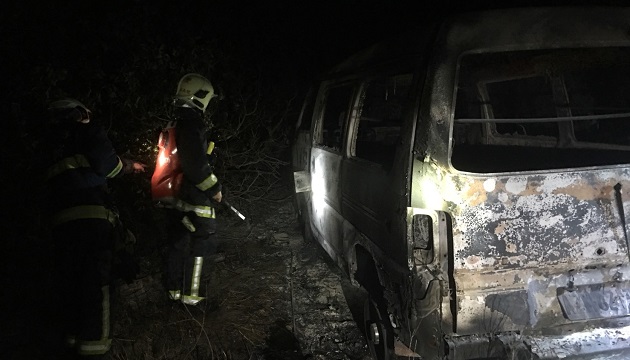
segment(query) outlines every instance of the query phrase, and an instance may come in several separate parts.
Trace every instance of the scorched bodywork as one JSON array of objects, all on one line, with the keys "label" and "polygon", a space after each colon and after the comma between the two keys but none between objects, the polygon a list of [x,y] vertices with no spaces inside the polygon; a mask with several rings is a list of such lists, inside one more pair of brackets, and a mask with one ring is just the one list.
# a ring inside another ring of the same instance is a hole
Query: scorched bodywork
[{"label": "scorched bodywork", "polygon": [[419,355],[426,359],[491,359],[622,358],[630,356],[630,259],[627,221],[630,206],[630,12],[627,8],[578,7],[498,10],[454,16],[434,26],[427,24],[427,31],[373,47],[335,67],[310,94],[303,109],[294,146],[294,168],[300,189],[295,199],[308,236],[315,237],[355,283],[369,290],[365,325],[370,348],[377,359],[387,359],[393,352]]}]

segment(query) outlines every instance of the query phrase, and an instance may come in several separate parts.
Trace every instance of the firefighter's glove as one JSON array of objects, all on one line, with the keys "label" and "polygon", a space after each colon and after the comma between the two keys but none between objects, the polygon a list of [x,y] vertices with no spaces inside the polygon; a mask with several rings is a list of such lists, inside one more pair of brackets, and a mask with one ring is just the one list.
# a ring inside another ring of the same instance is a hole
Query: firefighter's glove
[{"label": "firefighter's glove", "polygon": [[133,173],[141,173],[145,172],[146,165],[140,162],[135,161],[127,159],[121,159],[123,163],[123,169],[122,173],[126,174]]},{"label": "firefighter's glove", "polygon": [[220,202],[222,198],[222,192],[221,194],[222,186],[219,182],[207,190],[205,192],[206,196],[210,199],[217,202]]},{"label": "firefighter's glove", "polygon": [[147,166],[148,165],[146,165],[142,163],[133,161],[133,172],[136,173],[144,173]]},{"label": "firefighter's glove", "polygon": [[215,202],[220,203],[222,200],[222,192],[220,191],[216,193],[212,198],[212,200],[217,201]]}]

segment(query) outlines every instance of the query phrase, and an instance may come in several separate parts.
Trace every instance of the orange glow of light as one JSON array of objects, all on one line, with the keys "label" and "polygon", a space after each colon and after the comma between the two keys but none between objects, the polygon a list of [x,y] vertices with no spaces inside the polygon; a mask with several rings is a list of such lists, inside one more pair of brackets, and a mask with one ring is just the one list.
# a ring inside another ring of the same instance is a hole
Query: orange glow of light
[{"label": "orange glow of light", "polygon": [[163,149],[161,149],[158,155],[158,166],[163,166],[169,162],[169,157],[164,153],[167,152]]}]

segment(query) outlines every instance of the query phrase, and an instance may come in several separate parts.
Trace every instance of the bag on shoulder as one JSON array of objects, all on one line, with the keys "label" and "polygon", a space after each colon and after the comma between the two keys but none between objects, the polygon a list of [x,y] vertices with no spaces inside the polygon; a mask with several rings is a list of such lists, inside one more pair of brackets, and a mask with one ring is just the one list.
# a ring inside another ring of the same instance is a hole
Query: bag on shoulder
[{"label": "bag on shoulder", "polygon": [[158,207],[173,207],[181,186],[183,173],[177,152],[176,135],[176,122],[172,121],[161,131],[158,142],[158,154],[155,169],[151,181],[151,188],[152,198]]}]

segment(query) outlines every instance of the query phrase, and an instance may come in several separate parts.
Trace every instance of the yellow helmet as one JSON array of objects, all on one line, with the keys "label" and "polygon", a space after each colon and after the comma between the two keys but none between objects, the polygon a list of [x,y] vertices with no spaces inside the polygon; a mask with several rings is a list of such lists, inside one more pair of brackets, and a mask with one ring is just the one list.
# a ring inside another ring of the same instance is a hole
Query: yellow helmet
[{"label": "yellow helmet", "polygon": [[206,109],[211,99],[216,96],[214,89],[210,81],[201,75],[196,73],[190,73],[183,76],[179,81],[175,98],[175,105],[178,106],[187,106],[186,105],[194,107],[204,112]]}]

